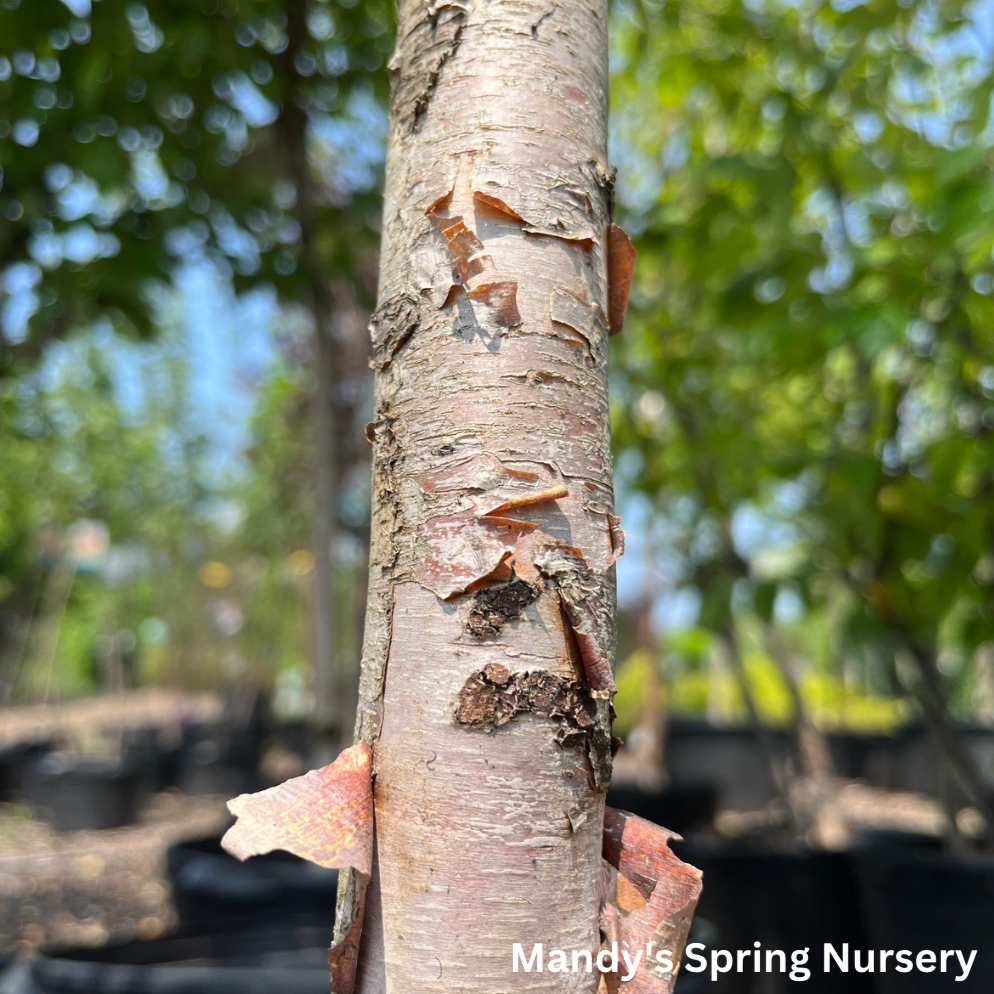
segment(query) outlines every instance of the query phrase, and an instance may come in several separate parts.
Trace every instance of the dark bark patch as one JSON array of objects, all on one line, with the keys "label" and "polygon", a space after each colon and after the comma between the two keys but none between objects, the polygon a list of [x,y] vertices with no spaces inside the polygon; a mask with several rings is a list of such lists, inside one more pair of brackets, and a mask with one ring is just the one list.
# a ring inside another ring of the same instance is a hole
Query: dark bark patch
[{"label": "dark bark patch", "polygon": [[598,704],[590,695],[584,685],[567,677],[540,670],[530,672],[512,673],[505,667],[492,664],[470,677],[461,689],[454,716],[457,724],[477,730],[492,731],[525,712],[555,719],[558,725],[555,741],[563,747],[584,747],[589,745],[596,729]]},{"label": "dark bark patch", "polygon": [[536,598],[538,591],[524,580],[515,577],[508,582],[486,587],[477,591],[473,597],[473,602],[466,625],[467,632],[479,640],[496,637],[507,623],[520,617],[526,605]]},{"label": "dark bark patch", "polygon": [[460,692],[456,715],[457,722],[473,728],[490,728],[494,726],[500,702],[498,687],[482,679],[474,679],[466,683]]}]

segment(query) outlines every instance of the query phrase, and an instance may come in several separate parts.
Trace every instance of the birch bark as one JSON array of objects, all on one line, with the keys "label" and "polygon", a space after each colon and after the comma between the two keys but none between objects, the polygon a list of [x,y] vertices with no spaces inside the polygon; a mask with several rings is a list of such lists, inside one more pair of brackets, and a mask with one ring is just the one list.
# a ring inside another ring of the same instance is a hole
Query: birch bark
[{"label": "birch bark", "polygon": [[[372,747],[377,851],[373,878],[367,892],[357,987],[361,993],[593,991],[598,974],[512,973],[512,944],[598,951],[604,797],[610,774],[614,605],[613,568],[623,537],[613,513],[607,382],[608,333],[623,317],[628,241],[611,224],[613,180],[607,164],[607,0],[399,0],[378,305],[371,324],[375,384],[373,531],[357,735]],[[339,912],[339,939],[361,909],[360,877],[344,873]]]}]

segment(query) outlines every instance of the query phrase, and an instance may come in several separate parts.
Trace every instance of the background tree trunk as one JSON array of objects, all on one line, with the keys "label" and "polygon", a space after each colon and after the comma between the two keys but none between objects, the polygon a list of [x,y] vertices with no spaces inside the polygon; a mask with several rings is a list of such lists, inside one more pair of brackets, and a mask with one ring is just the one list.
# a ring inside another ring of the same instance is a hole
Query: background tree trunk
[{"label": "background tree trunk", "polygon": [[336,593],[336,548],[340,532],[339,503],[348,470],[357,461],[356,442],[361,444],[361,421],[357,425],[356,406],[360,401],[368,351],[357,344],[360,322],[353,288],[330,280],[319,247],[319,216],[321,194],[309,155],[309,123],[307,99],[294,61],[309,42],[305,0],[295,0],[287,6],[288,45],[280,61],[285,102],[281,122],[284,150],[296,193],[295,216],[300,226],[301,266],[311,292],[309,303],[313,321],[311,422],[314,434],[312,482],[314,504],[313,555],[312,667],[315,704],[313,723],[320,739],[322,755],[329,759],[347,744],[356,709],[356,658],[349,638],[356,619]]},{"label": "background tree trunk", "polygon": [[[619,321],[619,296],[609,302],[608,244],[618,244],[614,262],[624,269],[627,241],[610,223],[613,179],[607,168],[607,0],[506,0],[501,3],[400,1],[395,57],[378,307],[371,325],[375,387],[373,515],[369,588],[357,731],[373,750],[377,863],[366,901],[357,990],[367,992],[595,990],[598,974],[511,973],[512,943],[597,950],[604,797],[611,770],[610,707],[614,643],[613,565],[622,539],[613,511],[607,387],[608,323]],[[356,875],[344,874],[338,935],[346,931],[361,902]]]}]

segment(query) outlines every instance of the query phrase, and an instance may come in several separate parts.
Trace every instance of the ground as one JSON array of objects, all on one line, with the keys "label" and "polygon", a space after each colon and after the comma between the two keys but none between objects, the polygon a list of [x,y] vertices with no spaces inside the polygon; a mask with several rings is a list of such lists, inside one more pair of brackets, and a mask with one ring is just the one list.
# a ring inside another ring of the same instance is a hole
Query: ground
[{"label": "ground", "polygon": [[176,792],[156,795],[143,812],[139,824],[113,830],[57,833],[45,824],[31,819],[29,810],[19,805],[0,805],[0,949],[28,952],[40,945],[100,945],[112,939],[154,938],[176,922],[165,872],[165,849],[177,841],[218,833],[230,823],[223,796],[186,797]]}]

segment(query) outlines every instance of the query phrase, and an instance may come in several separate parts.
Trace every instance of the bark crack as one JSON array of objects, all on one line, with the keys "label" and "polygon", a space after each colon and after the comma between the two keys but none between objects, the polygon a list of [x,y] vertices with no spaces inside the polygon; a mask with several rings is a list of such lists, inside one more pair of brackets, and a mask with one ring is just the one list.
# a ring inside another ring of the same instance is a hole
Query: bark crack
[{"label": "bark crack", "polygon": [[410,135],[420,131],[424,124],[444,66],[455,56],[460,46],[468,12],[467,0],[437,0],[425,6],[423,16],[398,44],[398,48],[390,67],[394,72],[393,114]]},{"label": "bark crack", "polygon": [[378,372],[385,370],[392,360],[409,341],[420,325],[421,317],[421,300],[410,294],[403,294],[389,299],[376,309],[371,319],[369,327],[372,343],[371,367]]},{"label": "bark crack", "polygon": [[531,35],[533,40],[538,40],[540,27],[548,18],[552,16],[552,11],[548,11],[540,17],[536,22],[531,25]]}]

